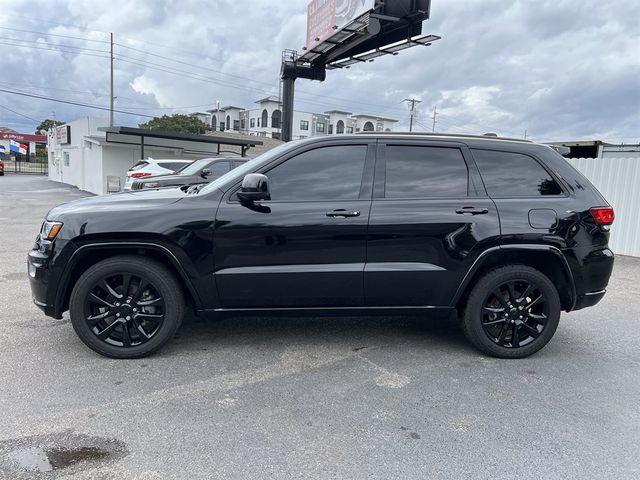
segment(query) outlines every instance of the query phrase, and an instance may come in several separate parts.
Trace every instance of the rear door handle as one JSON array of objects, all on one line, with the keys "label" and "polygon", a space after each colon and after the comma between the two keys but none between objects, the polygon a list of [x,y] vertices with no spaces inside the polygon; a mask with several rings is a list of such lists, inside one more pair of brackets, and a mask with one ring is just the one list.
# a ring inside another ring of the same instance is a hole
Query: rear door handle
[{"label": "rear door handle", "polygon": [[331,217],[338,218],[355,217],[360,216],[360,212],[358,211],[348,211],[344,209],[337,209],[326,213],[326,216]]},{"label": "rear door handle", "polygon": [[468,214],[473,215],[486,214],[490,211],[486,208],[478,208],[470,206],[455,210],[457,214]]}]

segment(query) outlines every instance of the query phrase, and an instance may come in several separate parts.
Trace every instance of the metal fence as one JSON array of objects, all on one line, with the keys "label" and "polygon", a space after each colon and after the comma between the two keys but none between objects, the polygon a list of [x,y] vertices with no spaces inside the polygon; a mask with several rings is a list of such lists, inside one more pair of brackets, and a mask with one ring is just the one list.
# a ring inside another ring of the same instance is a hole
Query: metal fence
[{"label": "metal fence", "polygon": [[26,156],[17,156],[13,158],[4,160],[4,170],[5,174],[10,173],[29,174],[48,175],[48,161],[46,157],[40,157],[30,158]]},{"label": "metal fence", "polygon": [[617,254],[635,256],[640,256],[640,222],[638,214],[640,210],[640,158],[581,158],[579,159],[567,159],[569,163],[589,179],[614,208],[616,218],[611,231],[610,248]]}]

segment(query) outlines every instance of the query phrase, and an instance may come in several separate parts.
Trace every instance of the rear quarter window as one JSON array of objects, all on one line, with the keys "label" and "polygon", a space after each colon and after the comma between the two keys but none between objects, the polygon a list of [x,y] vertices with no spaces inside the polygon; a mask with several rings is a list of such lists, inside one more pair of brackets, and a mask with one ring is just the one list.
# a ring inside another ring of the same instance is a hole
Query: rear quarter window
[{"label": "rear quarter window", "polygon": [[174,171],[174,172],[179,170],[183,168],[188,165],[189,165],[189,163],[183,162],[158,162],[158,165],[164,168]]},{"label": "rear quarter window", "polygon": [[141,168],[149,164],[149,162],[144,160],[140,160],[142,161],[139,161],[131,167],[131,170],[136,170]]},{"label": "rear quarter window", "polygon": [[529,197],[555,195],[563,194],[562,190],[556,181],[542,165],[534,158],[523,154],[511,152],[472,149],[472,152],[488,194],[493,197]]}]

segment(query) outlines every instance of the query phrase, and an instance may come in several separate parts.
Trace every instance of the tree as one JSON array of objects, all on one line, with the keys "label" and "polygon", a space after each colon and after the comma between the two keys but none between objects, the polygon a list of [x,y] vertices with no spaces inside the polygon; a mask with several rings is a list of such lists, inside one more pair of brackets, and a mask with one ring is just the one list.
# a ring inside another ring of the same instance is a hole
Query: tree
[{"label": "tree", "polygon": [[45,119],[40,123],[36,129],[35,133],[39,135],[43,131],[47,131],[52,128],[56,126],[62,125],[66,122],[55,120],[49,119]]},{"label": "tree", "polygon": [[201,120],[194,116],[181,114],[174,114],[170,116],[164,115],[161,117],[156,117],[145,123],[139,125],[140,128],[165,130],[183,133],[201,134],[206,131],[206,126]]}]

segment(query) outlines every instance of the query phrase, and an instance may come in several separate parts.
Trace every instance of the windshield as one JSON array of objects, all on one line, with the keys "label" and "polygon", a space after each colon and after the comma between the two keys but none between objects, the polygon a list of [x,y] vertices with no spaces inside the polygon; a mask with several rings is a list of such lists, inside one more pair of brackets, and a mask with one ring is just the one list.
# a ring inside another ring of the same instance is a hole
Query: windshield
[{"label": "windshield", "polygon": [[279,155],[288,150],[295,147],[301,140],[297,140],[282,144],[266,152],[221,176],[204,187],[199,193],[205,194],[211,192],[216,189],[220,189],[224,190],[225,185],[243,177],[247,174],[253,172],[262,165],[268,163]]},{"label": "windshield", "polygon": [[194,175],[198,173],[202,169],[206,167],[213,160],[210,158],[206,158],[195,161],[181,169],[177,172],[181,175]]}]

